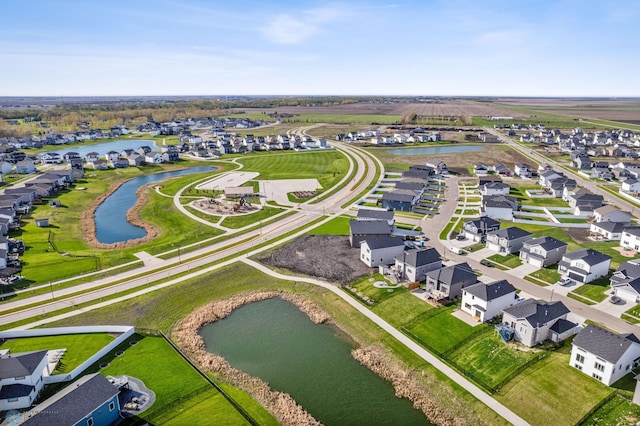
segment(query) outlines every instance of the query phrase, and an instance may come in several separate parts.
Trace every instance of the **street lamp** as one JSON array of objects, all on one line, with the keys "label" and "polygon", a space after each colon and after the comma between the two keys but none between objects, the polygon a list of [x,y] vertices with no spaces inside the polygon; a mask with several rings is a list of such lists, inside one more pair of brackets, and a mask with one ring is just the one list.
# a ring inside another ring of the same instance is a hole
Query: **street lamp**
[{"label": "street lamp", "polygon": [[52,300],[55,300],[54,295],[53,289],[52,287],[52,283],[50,280],[49,284],[51,293]]}]

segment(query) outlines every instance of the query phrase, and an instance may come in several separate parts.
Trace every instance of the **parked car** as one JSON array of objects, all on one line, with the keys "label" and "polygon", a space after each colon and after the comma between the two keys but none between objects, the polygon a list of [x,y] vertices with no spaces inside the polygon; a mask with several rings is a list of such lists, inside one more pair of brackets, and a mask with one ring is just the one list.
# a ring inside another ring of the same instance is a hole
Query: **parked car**
[{"label": "parked car", "polygon": [[456,236],[456,240],[457,240],[461,241],[466,239],[465,235],[463,234],[459,234]]},{"label": "parked car", "polygon": [[464,252],[461,248],[455,247],[450,247],[450,251],[456,254],[460,255],[464,254]]},{"label": "parked car", "polygon": [[485,259],[484,259],[480,261],[480,264],[485,266],[488,267],[494,267],[493,263]]},{"label": "parked car", "polygon": [[574,282],[572,279],[568,278],[563,278],[556,282],[556,284],[563,286],[568,286],[574,283]]},{"label": "parked car", "polygon": [[613,304],[619,304],[621,302],[621,298],[617,296],[614,295],[609,298],[609,302]]}]

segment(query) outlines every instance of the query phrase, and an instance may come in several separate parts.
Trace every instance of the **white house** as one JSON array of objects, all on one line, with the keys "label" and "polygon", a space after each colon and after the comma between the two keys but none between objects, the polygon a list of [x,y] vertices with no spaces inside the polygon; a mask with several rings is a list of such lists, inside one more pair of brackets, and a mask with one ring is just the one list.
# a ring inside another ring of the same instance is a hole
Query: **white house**
[{"label": "white house", "polygon": [[620,240],[620,244],[623,248],[627,249],[631,249],[640,252],[640,227],[634,226],[629,226],[624,229],[621,236]]},{"label": "white house", "polygon": [[583,248],[563,255],[562,259],[558,265],[558,271],[563,277],[567,277],[579,282],[587,283],[604,276],[608,275],[611,257],[590,248]]},{"label": "white house", "polygon": [[491,319],[498,315],[506,308],[518,302],[518,297],[516,293],[516,289],[506,280],[492,282],[488,284],[480,283],[469,286],[463,289],[461,304],[461,310],[472,316],[476,321],[483,322]]},{"label": "white house", "polygon": [[[570,311],[561,301],[550,302],[540,301],[532,299],[528,299],[507,308],[503,312],[502,324],[513,331],[513,340],[520,342],[529,347],[535,346],[545,340],[552,338],[552,327],[560,320],[566,320],[567,315]],[[573,325],[572,330],[577,324]]]},{"label": "white house", "polygon": [[631,193],[636,193],[640,192],[640,181],[635,178],[627,178],[621,185],[621,190],[622,192]]},{"label": "white house", "polygon": [[609,205],[605,205],[594,210],[594,218],[596,222],[622,222],[631,223],[631,213],[617,209],[615,206]]},{"label": "white house", "polygon": [[482,216],[487,216],[494,219],[513,220],[513,212],[518,210],[518,206],[517,201],[513,198],[502,195],[498,195],[494,196],[487,196],[483,197],[480,212]]},{"label": "white house", "polygon": [[504,195],[508,194],[510,190],[510,186],[500,181],[490,181],[485,183],[479,188],[480,192],[483,196]]},{"label": "white house", "polygon": [[529,165],[522,163],[517,163],[519,164],[515,164],[514,170],[516,175],[520,176],[521,177],[528,178],[532,176],[532,171]]},{"label": "white house", "polygon": [[395,257],[399,257],[403,254],[405,246],[403,240],[398,237],[385,237],[362,241],[360,245],[360,257],[362,261],[370,267],[376,267],[382,265],[389,265],[395,263]]},{"label": "white house", "polygon": [[500,222],[489,217],[480,217],[480,218],[471,220],[464,223],[462,231],[466,239],[476,242],[481,242],[485,240],[487,234],[500,229]]},{"label": "white house", "polygon": [[510,227],[507,228],[487,233],[486,238],[486,248],[504,254],[504,255],[517,253],[522,247],[525,241],[532,239],[532,233],[529,232],[517,227]]},{"label": "white house", "polygon": [[0,355],[0,411],[25,408],[31,406],[44,385],[43,376],[51,374],[48,367],[48,358],[46,350],[21,353]]},{"label": "white house", "polygon": [[590,224],[590,232],[592,237],[598,240],[619,241],[621,238],[623,230],[628,226],[628,223],[620,222],[609,222],[605,221],[603,222],[596,222]]},{"label": "white house", "polygon": [[618,334],[592,324],[590,324],[573,339],[570,365],[577,369],[609,386],[630,372],[637,366],[640,355],[640,342],[634,334]]}]

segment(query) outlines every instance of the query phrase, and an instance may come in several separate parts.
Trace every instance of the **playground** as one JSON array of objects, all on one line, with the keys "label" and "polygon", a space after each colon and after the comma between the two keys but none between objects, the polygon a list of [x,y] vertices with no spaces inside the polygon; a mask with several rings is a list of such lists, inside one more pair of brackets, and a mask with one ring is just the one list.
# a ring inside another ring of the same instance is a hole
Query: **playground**
[{"label": "playground", "polygon": [[255,212],[261,208],[252,204],[244,198],[240,197],[238,201],[234,201],[223,197],[218,198],[209,198],[197,200],[189,204],[196,209],[210,215],[226,216],[247,214]]}]

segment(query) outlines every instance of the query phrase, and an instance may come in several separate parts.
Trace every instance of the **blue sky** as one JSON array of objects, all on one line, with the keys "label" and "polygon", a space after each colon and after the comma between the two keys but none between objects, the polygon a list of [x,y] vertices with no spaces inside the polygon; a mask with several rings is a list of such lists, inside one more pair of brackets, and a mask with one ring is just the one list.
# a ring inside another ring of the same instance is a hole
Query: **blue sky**
[{"label": "blue sky", "polygon": [[275,94],[350,95],[640,96],[640,37],[637,29],[640,18],[640,0],[566,0],[515,0],[299,1],[109,0],[4,1],[0,13],[0,96],[157,95]]}]

